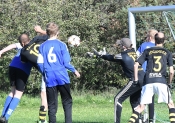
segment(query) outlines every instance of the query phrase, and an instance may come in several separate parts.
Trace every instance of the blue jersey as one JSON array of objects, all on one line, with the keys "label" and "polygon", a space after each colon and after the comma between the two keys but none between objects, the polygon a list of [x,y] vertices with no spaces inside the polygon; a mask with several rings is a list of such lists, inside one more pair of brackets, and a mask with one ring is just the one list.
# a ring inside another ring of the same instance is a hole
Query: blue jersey
[{"label": "blue jersey", "polygon": [[[145,42],[141,44],[136,53],[137,53],[138,57],[139,56],[143,53],[145,49],[147,49],[151,47],[154,47],[155,45],[155,43],[151,42]],[[143,70],[146,71],[147,61],[145,61],[142,65]]]},{"label": "blue jersey", "polygon": [[22,47],[20,44],[21,43],[16,43],[16,45],[18,52],[14,58],[12,60],[9,66],[18,68],[22,70],[27,74],[29,75],[32,67],[33,66],[29,63],[22,63],[20,59],[20,54]]},{"label": "blue jersey", "polygon": [[67,47],[65,43],[57,39],[53,39],[53,40],[48,39],[47,41],[40,45],[39,50],[39,54],[37,62],[40,71],[44,76],[44,77],[46,84],[47,87],[51,87],[59,85],[63,85],[66,83],[70,83],[70,79],[68,74],[67,69],[73,72],[75,72],[75,68],[70,63],[71,60],[70,55],[68,51]]}]

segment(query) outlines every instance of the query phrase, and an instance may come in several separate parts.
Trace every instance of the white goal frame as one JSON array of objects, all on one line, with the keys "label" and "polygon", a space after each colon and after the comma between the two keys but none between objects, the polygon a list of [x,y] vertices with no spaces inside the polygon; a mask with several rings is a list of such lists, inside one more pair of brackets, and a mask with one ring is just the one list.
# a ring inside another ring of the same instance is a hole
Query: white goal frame
[{"label": "white goal frame", "polygon": [[134,13],[139,13],[152,12],[161,11],[159,12],[164,11],[170,11],[175,10],[175,5],[169,5],[165,6],[156,6],[142,7],[128,8],[128,17],[129,21],[128,19],[129,23],[129,37],[131,40],[133,44],[133,46],[136,50],[136,25],[135,20]]}]

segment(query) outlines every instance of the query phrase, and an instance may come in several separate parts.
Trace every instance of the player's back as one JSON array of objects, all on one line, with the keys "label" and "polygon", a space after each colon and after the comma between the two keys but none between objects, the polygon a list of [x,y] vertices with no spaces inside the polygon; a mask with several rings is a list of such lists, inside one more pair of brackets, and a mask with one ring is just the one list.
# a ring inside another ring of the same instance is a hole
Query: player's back
[{"label": "player's back", "polygon": [[48,40],[42,44],[41,43],[40,49],[41,49],[44,60],[44,67],[45,71],[49,71],[58,70],[65,69],[64,66],[64,58],[62,58],[67,56],[64,56],[64,51],[67,50],[67,46],[66,48],[65,43],[62,42],[56,39],[54,40]]},{"label": "player's back", "polygon": [[[129,49],[125,51],[121,52],[122,60],[121,64],[124,72],[125,74],[128,78],[134,78],[134,65],[135,61],[137,58],[136,52],[135,52],[134,48],[130,49]],[[144,75],[144,72],[142,68],[141,67],[140,65],[139,67],[139,80],[142,80]]]},{"label": "player's back", "polygon": [[44,36],[37,36],[32,39],[29,43],[22,48],[20,56],[21,56],[21,61],[24,62],[29,62],[37,69],[38,69],[37,65],[38,51],[40,44],[41,44],[49,38],[47,35],[42,35]]},{"label": "player's back", "polygon": [[70,58],[69,53],[67,47],[65,43],[56,39],[53,40],[48,40],[42,44],[41,44],[39,49],[41,56],[42,54],[43,60],[43,66],[42,70],[44,74],[46,83],[47,86],[50,87],[58,85],[62,85],[66,83],[70,83],[70,81],[65,65],[70,63]]},{"label": "player's back", "polygon": [[148,49],[145,52],[146,57],[145,55],[145,57],[147,61],[148,65],[147,63],[146,77],[145,78],[147,83],[154,82],[166,83],[166,76],[167,64],[173,63],[172,62],[172,57],[170,52],[169,51],[162,47],[153,47]]}]

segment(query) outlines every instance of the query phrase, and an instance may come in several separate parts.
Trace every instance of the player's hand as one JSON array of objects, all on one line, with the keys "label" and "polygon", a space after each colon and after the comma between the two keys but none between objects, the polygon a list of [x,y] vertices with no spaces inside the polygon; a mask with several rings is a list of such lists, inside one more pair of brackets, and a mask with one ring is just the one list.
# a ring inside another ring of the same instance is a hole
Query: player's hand
[{"label": "player's hand", "polygon": [[80,73],[76,70],[74,74],[79,78],[80,78]]},{"label": "player's hand", "polygon": [[138,85],[139,84],[139,80],[134,80],[133,83],[134,85]]},{"label": "player's hand", "polygon": [[96,56],[100,56],[105,55],[107,54],[105,46],[102,51],[100,49],[99,53],[96,49],[93,48],[94,53]]},{"label": "player's hand", "polygon": [[172,53],[172,57],[175,58],[175,53]]},{"label": "player's hand", "polygon": [[37,25],[34,27],[34,30],[39,33],[43,32],[42,31],[41,26]]},{"label": "player's hand", "polygon": [[173,86],[172,85],[172,84],[168,84],[168,86],[171,90]]}]

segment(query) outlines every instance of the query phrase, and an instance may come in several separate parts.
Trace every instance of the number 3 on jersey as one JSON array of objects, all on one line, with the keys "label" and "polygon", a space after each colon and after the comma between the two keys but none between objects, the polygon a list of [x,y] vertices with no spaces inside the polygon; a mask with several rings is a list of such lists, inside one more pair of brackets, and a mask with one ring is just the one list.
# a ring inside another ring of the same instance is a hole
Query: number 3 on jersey
[{"label": "number 3 on jersey", "polygon": [[57,55],[53,53],[53,51],[54,47],[52,47],[50,48],[47,58],[48,56],[48,60],[51,64],[52,63],[57,61],[56,56]]},{"label": "number 3 on jersey", "polygon": [[161,57],[162,56],[154,56],[155,62],[155,63],[158,67],[157,68],[155,67],[153,68],[155,72],[160,72],[162,66],[160,61]]}]

